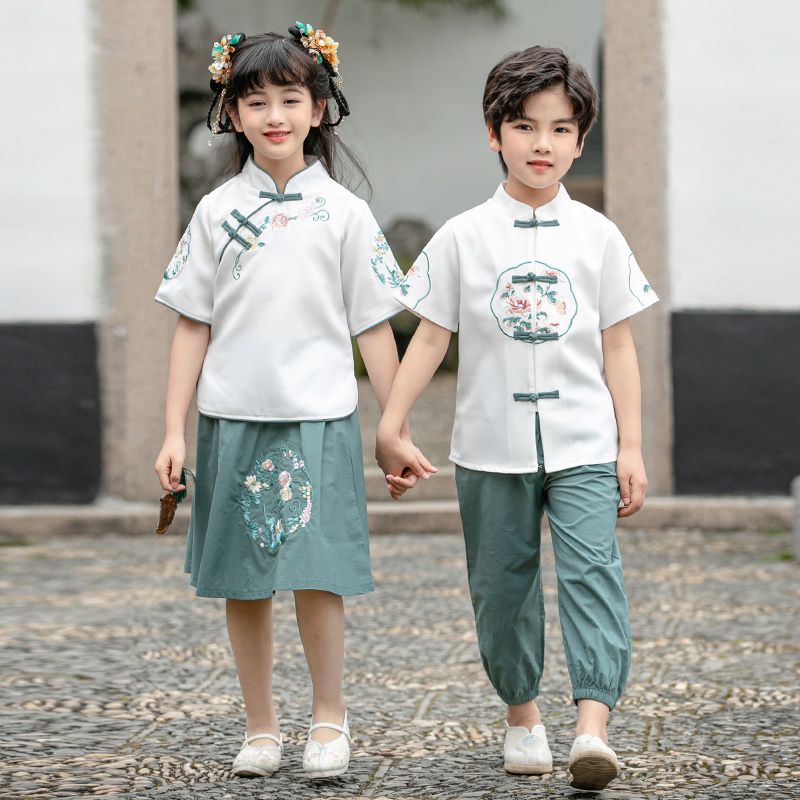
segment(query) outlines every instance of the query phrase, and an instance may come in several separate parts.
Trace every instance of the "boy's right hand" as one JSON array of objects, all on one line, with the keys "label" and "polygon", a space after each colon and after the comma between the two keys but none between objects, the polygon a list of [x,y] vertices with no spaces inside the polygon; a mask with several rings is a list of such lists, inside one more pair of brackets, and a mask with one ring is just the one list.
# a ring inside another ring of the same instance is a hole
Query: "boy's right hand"
[{"label": "boy's right hand", "polygon": [[185,463],[186,453],[186,446],[184,437],[166,437],[156,461],[154,467],[160,483],[164,490],[172,492],[182,491],[187,487],[179,481]]}]

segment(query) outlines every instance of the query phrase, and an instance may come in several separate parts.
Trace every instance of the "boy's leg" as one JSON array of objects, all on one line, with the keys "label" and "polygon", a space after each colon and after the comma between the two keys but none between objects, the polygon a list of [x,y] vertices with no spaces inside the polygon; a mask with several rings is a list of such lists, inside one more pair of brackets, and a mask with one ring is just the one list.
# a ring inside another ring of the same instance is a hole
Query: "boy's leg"
[{"label": "boy's leg", "polygon": [[482,662],[492,684],[504,703],[520,708],[509,709],[510,724],[530,726],[538,721],[538,711],[532,701],[538,694],[544,656],[544,608],[540,569],[540,474],[504,474],[475,471],[456,466],[456,479],[465,540],[469,583]]},{"label": "boy's leg", "polygon": [[[329,592],[314,590],[295,590],[294,595],[297,622],[313,686],[312,722],[316,723],[327,722],[343,725],[345,712],[345,702],[342,692],[344,661],[344,626],[345,622],[343,597]],[[336,739],[341,735],[333,729],[322,728],[314,731],[310,738],[325,744]]]},{"label": "boy's leg", "polygon": [[[619,490],[614,463],[583,466],[550,474],[545,485],[546,507],[549,518],[557,571],[559,612],[574,700],[580,705],[581,725],[598,728],[605,739],[605,711],[593,703],[581,703],[587,699],[613,709],[626,683],[630,663],[631,639],[628,609],[623,583],[622,564],[616,537],[616,516],[619,500]],[[578,733],[601,734],[587,730]]]},{"label": "boy's leg", "polygon": [[[247,715],[247,734],[266,733],[279,734],[279,724],[274,708],[272,692],[273,652],[272,599],[268,598],[259,600],[243,600],[227,599],[226,604],[227,625]],[[273,746],[275,741],[265,739],[253,741],[254,746]]]}]

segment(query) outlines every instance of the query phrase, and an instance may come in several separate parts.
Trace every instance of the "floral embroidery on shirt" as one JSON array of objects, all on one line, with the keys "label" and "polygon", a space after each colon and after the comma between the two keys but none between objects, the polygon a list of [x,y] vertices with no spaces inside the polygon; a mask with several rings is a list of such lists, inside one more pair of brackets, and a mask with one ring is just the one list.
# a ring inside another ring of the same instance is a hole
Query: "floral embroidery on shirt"
[{"label": "floral embroidery on shirt", "polygon": [[242,489],[239,499],[249,536],[260,547],[276,552],[287,536],[308,525],[312,514],[312,485],[301,453],[284,446],[258,458],[251,473],[242,481]]},{"label": "floral embroidery on shirt", "polygon": [[191,237],[191,230],[188,225],[177,246],[174,256],[164,273],[164,280],[170,280],[176,278],[187,263],[190,251]]},{"label": "floral embroidery on shirt", "polygon": [[406,283],[406,278],[393,256],[388,243],[382,231],[378,230],[374,238],[373,251],[370,261],[373,272],[380,283],[394,289],[399,288],[404,297],[408,292],[408,287]]},{"label": "floral embroidery on shirt", "polygon": [[[424,250],[405,275],[393,257],[387,261],[387,254],[391,255],[389,246],[382,231],[376,234],[371,264],[373,272],[380,283],[392,289],[399,290],[403,297],[410,295],[418,297],[413,308],[430,293],[431,284],[429,272],[430,263],[427,255]],[[424,257],[424,267],[420,266]]]},{"label": "floral embroidery on shirt", "polygon": [[[491,309],[501,332],[512,339],[516,333],[557,334],[562,337],[569,331],[577,313],[578,304],[569,277],[565,272],[538,261],[532,262],[528,261],[506,270],[499,276],[491,304]],[[514,276],[530,278],[520,282],[513,282]],[[536,281],[535,277],[545,277],[549,281]]]},{"label": "floral embroidery on shirt", "polygon": [[629,272],[628,283],[628,287],[631,294],[639,303],[643,307],[645,306],[642,297],[652,292],[652,288],[647,281],[639,266],[632,252],[628,259],[628,268]]},{"label": "floral embroidery on shirt", "polygon": [[[296,214],[290,215],[282,212],[265,216],[261,225],[257,226],[258,233],[251,229],[256,227],[250,220],[255,211],[247,219],[250,225],[241,224],[236,232],[236,236],[230,240],[239,243],[241,248],[234,261],[232,269],[232,277],[237,280],[240,278],[243,267],[242,258],[244,254],[256,252],[267,244],[259,238],[268,229],[275,232],[281,232],[290,227],[290,223],[300,220],[325,221],[330,220],[330,215],[325,206],[327,201],[322,197],[316,197],[313,203],[309,203],[300,208]],[[269,205],[271,201],[264,205]]]}]

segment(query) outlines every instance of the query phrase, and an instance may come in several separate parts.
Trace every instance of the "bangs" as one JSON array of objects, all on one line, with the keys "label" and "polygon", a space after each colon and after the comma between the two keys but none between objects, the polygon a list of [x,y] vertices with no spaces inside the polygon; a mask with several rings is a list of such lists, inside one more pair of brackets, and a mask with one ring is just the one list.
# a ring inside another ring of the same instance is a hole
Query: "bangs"
[{"label": "bangs", "polygon": [[310,86],[317,76],[317,64],[305,52],[298,49],[296,45],[276,35],[276,39],[268,39],[243,49],[236,60],[231,82],[231,89],[235,96],[242,97],[269,84],[281,86],[292,85]]}]

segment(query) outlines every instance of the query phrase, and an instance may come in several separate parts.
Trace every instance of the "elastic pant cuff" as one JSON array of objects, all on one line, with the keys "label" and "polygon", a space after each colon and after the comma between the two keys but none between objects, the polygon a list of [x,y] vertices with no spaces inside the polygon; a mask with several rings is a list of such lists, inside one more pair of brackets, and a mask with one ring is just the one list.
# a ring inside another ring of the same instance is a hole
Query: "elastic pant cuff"
[{"label": "elastic pant cuff", "polygon": [[611,711],[615,706],[619,696],[611,693],[606,690],[593,687],[582,687],[573,690],[573,699],[576,704],[578,700],[585,699],[590,699],[606,704]]},{"label": "elastic pant cuff", "polygon": [[503,702],[507,705],[518,705],[530,702],[538,696],[539,692],[538,686],[521,692],[509,693],[504,693],[495,687],[496,691]]}]

